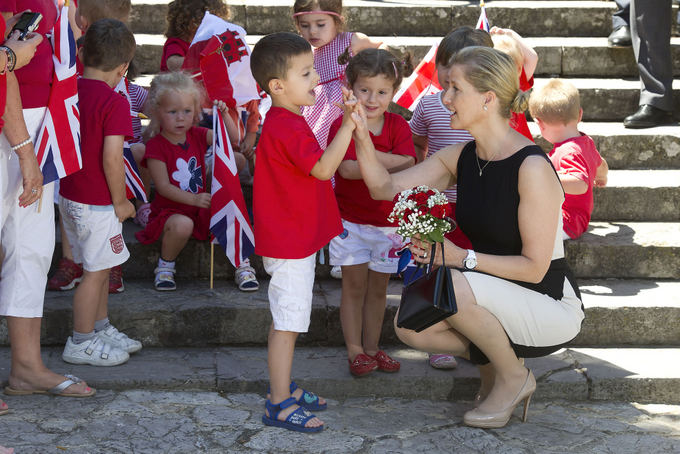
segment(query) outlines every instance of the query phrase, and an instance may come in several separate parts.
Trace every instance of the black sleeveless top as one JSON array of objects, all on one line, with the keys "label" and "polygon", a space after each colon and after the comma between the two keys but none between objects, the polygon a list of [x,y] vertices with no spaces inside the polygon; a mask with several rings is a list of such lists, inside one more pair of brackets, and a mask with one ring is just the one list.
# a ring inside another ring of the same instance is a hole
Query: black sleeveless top
[{"label": "black sleeveless top", "polygon": [[[471,141],[463,148],[457,164],[457,191],[456,218],[458,225],[470,240],[476,252],[498,255],[521,255],[522,245],[518,222],[518,210],[520,198],[518,187],[518,172],[521,165],[528,156],[538,155],[551,162],[540,147],[534,145],[526,146],[506,159],[490,162],[481,159],[477,162],[475,141]],[[580,295],[564,257],[553,259],[542,281],[537,284],[520,281],[512,281],[521,286],[548,295],[557,300],[562,299],[565,276],[569,281],[580,299]],[[480,165],[483,169],[481,177],[479,170]]]}]

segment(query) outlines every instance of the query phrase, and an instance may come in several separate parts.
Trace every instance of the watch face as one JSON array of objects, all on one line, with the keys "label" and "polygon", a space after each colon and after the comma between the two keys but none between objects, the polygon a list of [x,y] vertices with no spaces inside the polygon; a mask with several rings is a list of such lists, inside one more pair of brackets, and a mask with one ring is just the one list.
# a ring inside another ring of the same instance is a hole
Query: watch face
[{"label": "watch face", "polygon": [[469,257],[465,259],[465,267],[468,269],[474,269],[476,266],[476,259],[472,257]]}]

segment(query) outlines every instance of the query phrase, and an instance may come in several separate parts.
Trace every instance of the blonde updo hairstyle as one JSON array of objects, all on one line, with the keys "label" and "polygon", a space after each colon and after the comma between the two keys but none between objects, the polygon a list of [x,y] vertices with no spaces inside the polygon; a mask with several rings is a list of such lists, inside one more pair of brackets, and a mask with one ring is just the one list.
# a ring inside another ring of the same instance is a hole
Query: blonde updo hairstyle
[{"label": "blonde updo hairstyle", "polygon": [[165,97],[180,93],[190,94],[194,101],[194,125],[198,123],[200,119],[202,100],[204,95],[202,87],[188,74],[184,72],[179,71],[162,73],[154,77],[151,83],[148,98],[150,114],[150,123],[145,133],[145,138],[148,139],[158,134],[161,128],[158,112]]},{"label": "blonde updo hairstyle", "polygon": [[522,113],[528,108],[529,93],[519,89],[519,77],[515,63],[510,56],[498,50],[486,47],[473,46],[462,49],[451,57],[449,66],[462,65],[466,80],[479,92],[484,93],[490,91],[494,92],[498,101],[500,115],[507,119],[511,118],[511,112]]}]

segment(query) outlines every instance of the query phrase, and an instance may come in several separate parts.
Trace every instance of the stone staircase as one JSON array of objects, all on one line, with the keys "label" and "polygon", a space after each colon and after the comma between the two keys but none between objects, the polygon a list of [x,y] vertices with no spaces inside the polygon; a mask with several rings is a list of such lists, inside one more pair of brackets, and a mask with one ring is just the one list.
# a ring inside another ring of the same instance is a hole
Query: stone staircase
[{"label": "stone staircase", "polygon": [[[582,130],[592,136],[611,169],[608,187],[595,190],[595,210],[590,229],[579,240],[566,243],[567,258],[579,279],[587,312],[582,331],[568,349],[545,358],[526,361],[539,378],[539,399],[616,400],[680,404],[680,126],[669,126],[636,131],[623,128],[621,120],[636,109],[639,85],[631,49],[609,49],[606,42],[615,5],[610,1],[487,1],[487,14],[492,25],[508,27],[529,38],[539,54],[536,86],[553,76],[567,77],[580,89],[584,115]],[[138,245],[133,236],[136,226],[128,221],[124,233],[133,257],[123,266],[127,291],[110,299],[110,316],[120,329],[143,341],[146,348],[126,365],[105,370],[80,366],[71,368],[95,386],[106,388],[181,388],[263,392],[266,376],[266,334],[270,319],[267,302],[267,281],[259,259],[253,261],[261,277],[261,290],[253,294],[240,293],[232,284],[233,269],[221,254],[215,253],[216,289],[208,289],[209,245],[192,241],[178,260],[178,292],[165,295],[152,290],[152,275],[159,247]],[[432,398],[471,399],[478,383],[474,369],[464,361],[453,373],[434,370],[426,365],[425,354],[404,348],[395,337],[390,323],[398,305],[401,281],[391,281],[382,343],[403,362],[402,372],[394,375],[378,374],[357,382],[347,372],[339,319],[340,282],[330,279],[327,266],[318,266],[311,330],[300,338],[295,370],[297,380],[330,397],[371,395]],[[437,0],[344,0],[350,29],[381,37],[391,46],[406,48],[418,58],[451,29],[460,25],[474,25],[480,12],[477,2]],[[138,42],[137,63],[145,74],[137,82],[146,86],[159,66],[168,0],[133,0],[131,25]],[[229,0],[233,21],[247,29],[251,46],[264,34],[292,29],[289,0]],[[46,346],[62,344],[70,332],[72,292],[46,294],[43,341]],[[63,369],[59,346],[45,349],[49,366]],[[181,376],[169,377],[163,373],[166,361],[187,369]],[[680,39],[673,37],[674,72],[680,75]],[[0,339],[7,346],[6,330],[2,321]],[[531,123],[539,144],[549,149]],[[676,113],[680,98],[676,92]]]}]

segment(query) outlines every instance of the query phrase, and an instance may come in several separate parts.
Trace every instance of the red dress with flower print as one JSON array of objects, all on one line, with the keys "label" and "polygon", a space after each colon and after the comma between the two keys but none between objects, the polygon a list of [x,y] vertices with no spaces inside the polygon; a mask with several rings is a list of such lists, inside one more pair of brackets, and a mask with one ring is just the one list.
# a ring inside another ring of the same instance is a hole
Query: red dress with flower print
[{"label": "red dress with flower print", "polygon": [[[208,147],[207,140],[207,128],[193,127],[186,133],[186,142],[182,145],[173,144],[160,134],[147,141],[145,155],[141,165],[146,165],[146,160],[153,159],[163,161],[166,165],[170,183],[186,191],[196,194],[206,192],[205,183],[206,179],[205,158],[205,153]],[[174,214],[181,214],[191,218],[194,222],[193,237],[199,240],[207,240],[208,236],[210,216],[210,209],[192,206],[176,202],[157,193],[151,204],[151,210],[147,227],[134,235],[143,244],[149,244],[159,239],[162,233],[167,219]]]}]

